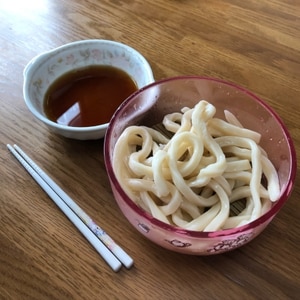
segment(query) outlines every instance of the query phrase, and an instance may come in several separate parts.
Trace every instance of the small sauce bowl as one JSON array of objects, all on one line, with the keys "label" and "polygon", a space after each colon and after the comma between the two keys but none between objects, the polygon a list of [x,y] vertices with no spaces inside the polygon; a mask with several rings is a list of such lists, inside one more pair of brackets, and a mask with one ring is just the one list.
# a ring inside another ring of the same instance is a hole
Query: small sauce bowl
[{"label": "small sauce bowl", "polygon": [[[65,137],[80,140],[90,140],[103,138],[109,123],[99,124],[91,126],[77,127],[59,123],[50,119],[45,112],[45,96],[49,88],[53,83],[66,74],[78,70],[94,66],[110,66],[121,70],[128,74],[135,83],[137,90],[155,81],[154,80],[153,73],[149,64],[145,58],[136,50],[124,44],[118,42],[106,40],[82,40],[63,45],[50,51],[37,56],[28,63],[24,70],[24,75],[23,94],[25,102],[29,110],[52,131]],[[107,103],[103,103],[104,108]],[[114,88],[118,89],[118,85]]]}]

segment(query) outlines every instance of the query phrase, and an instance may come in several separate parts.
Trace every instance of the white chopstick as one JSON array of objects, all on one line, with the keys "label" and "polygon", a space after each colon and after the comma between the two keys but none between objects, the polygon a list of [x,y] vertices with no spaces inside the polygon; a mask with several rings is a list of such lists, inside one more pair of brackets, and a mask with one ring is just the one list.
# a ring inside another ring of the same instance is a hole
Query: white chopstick
[{"label": "white chopstick", "polygon": [[107,233],[96,224],[93,221],[57,184],[38,166],[26,155],[22,149],[15,144],[13,148],[11,145],[7,145],[8,148],[30,174],[38,183],[50,197],[61,209],[71,221],[89,241],[114,271],[118,271],[121,267],[121,261],[129,269],[133,264],[133,259],[107,235]]}]

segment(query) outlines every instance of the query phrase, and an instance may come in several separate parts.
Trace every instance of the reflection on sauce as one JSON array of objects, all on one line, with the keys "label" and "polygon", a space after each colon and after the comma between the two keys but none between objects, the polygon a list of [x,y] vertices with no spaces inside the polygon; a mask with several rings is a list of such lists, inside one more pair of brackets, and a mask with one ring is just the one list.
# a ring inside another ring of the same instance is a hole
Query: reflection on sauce
[{"label": "reflection on sauce", "polygon": [[137,85],[129,75],[120,69],[110,66],[92,66],[74,71],[68,73],[59,78],[51,85],[46,93],[44,101],[44,110],[47,117],[53,121],[60,124],[78,127],[99,125],[109,122],[113,114],[120,104],[130,95],[137,90]]}]

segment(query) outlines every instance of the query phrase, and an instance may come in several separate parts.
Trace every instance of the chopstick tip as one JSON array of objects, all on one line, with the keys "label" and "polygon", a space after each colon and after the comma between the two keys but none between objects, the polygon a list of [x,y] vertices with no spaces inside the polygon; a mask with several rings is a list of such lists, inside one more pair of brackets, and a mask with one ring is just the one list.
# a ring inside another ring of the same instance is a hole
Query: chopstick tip
[{"label": "chopstick tip", "polygon": [[134,263],[135,262],[131,259],[125,266],[128,270],[129,269],[133,267]]}]

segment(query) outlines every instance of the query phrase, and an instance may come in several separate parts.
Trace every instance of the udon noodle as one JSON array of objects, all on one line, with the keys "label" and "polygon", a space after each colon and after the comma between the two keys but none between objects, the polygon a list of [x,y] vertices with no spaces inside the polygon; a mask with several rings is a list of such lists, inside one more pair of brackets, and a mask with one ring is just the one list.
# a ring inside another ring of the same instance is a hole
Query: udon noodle
[{"label": "udon noodle", "polygon": [[[241,226],[256,219],[269,210],[273,202],[279,198],[280,190],[277,172],[263,149],[259,146],[260,134],[251,130],[244,128],[235,116],[228,111],[224,112],[226,121],[215,117],[216,107],[202,99],[194,108],[183,108],[180,112],[176,112],[166,115],[162,121],[163,131],[143,126],[131,126],[125,129],[116,143],[113,158],[113,167],[116,175],[123,189],[134,202],[154,217],[166,223],[190,230],[201,231],[213,231]],[[163,135],[162,131],[170,133]]]}]

